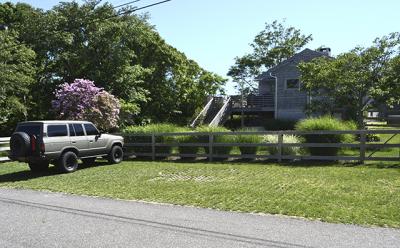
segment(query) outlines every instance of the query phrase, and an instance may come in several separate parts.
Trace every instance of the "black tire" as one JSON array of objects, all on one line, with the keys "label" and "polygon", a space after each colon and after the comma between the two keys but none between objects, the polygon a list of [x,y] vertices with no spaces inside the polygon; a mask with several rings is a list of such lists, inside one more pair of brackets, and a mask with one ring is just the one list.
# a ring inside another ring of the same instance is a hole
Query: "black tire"
[{"label": "black tire", "polygon": [[16,132],[14,133],[13,133],[10,139],[10,155],[13,157],[22,157],[26,155],[30,148],[30,138],[28,134],[24,132]]},{"label": "black tire", "polygon": [[31,171],[31,172],[35,172],[35,173],[39,172],[43,172],[48,170],[49,166],[49,162],[44,161],[42,162],[29,162],[28,164]]},{"label": "black tire", "polygon": [[81,159],[84,165],[93,165],[96,159],[96,157],[91,157],[93,158],[83,158]]},{"label": "black tire", "polygon": [[123,159],[123,150],[121,146],[117,145],[113,146],[108,156],[108,159],[109,163],[113,164],[117,164],[121,162]]},{"label": "black tire", "polygon": [[57,166],[60,171],[66,173],[70,173],[76,171],[78,167],[78,159],[77,155],[73,152],[72,151],[68,151],[64,153],[63,153],[59,159]]}]

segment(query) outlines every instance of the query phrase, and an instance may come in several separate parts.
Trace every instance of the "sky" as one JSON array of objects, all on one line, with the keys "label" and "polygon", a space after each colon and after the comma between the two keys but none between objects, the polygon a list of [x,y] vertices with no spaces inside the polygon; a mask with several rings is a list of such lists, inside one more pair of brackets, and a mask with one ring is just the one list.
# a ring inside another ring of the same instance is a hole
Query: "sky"
[{"label": "sky", "polygon": [[[345,52],[357,46],[369,46],[375,38],[394,32],[400,31],[400,0],[394,0],[265,0],[171,0],[173,1],[144,10],[148,12],[151,17],[150,21],[165,40],[171,45],[185,53],[187,57],[196,61],[204,68],[225,77],[236,56],[241,56],[252,51],[249,46],[256,34],[263,30],[266,22],[270,23],[276,20],[285,22],[287,26],[292,26],[301,30],[303,34],[312,34],[314,40],[305,47],[314,49],[323,45],[331,48],[333,56]],[[49,9],[60,1],[54,0],[12,0],[11,2],[25,2],[42,9]],[[157,2],[157,0],[142,0],[135,5],[140,6]],[[108,0],[114,5],[122,4],[132,0]],[[226,87],[228,93],[234,93],[233,82],[229,82]]]}]

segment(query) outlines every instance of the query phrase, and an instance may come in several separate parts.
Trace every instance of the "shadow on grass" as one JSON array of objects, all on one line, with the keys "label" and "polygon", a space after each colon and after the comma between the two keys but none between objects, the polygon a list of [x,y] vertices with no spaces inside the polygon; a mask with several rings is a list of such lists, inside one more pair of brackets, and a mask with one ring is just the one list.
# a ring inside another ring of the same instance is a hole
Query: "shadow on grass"
[{"label": "shadow on grass", "polygon": [[[31,172],[27,165],[27,169],[23,171],[14,172],[0,175],[0,183],[2,183],[24,181],[37,178],[52,176],[62,174],[55,166],[50,166],[48,170],[41,172]],[[79,164],[78,171],[90,168],[102,166],[109,165],[109,163],[101,161],[97,162],[92,163],[94,164],[82,164],[84,163]]]},{"label": "shadow on grass", "polygon": [[[205,157],[196,159],[190,158],[169,157],[168,159],[156,159],[154,162],[161,163],[191,164],[205,164],[216,165],[220,164],[224,165],[228,164],[233,165],[249,165],[247,166],[256,165],[261,165],[265,166],[274,165],[278,165],[286,167],[300,167],[304,168],[327,167],[352,167],[363,166],[363,168],[380,168],[384,169],[388,168],[395,169],[400,169],[400,163],[392,162],[368,163],[364,165],[357,162],[345,162],[329,161],[307,160],[298,160],[294,161],[288,160],[278,163],[277,160],[269,159],[255,159],[257,160],[249,159],[236,159],[238,158],[230,159],[215,159],[211,162]],[[153,162],[152,160],[151,158],[131,158],[124,161],[136,162]]]},{"label": "shadow on grass", "polygon": [[[304,160],[300,161],[291,161],[287,160],[280,163],[276,160],[270,159],[255,159],[257,160],[247,158],[241,159],[236,158],[232,159],[215,159],[211,162],[206,158],[200,158],[195,159],[191,158],[186,158],[180,159],[177,157],[171,157],[168,159],[157,159],[153,162],[162,163],[190,164],[204,164],[204,163],[212,165],[224,164],[237,165],[249,165],[247,166],[255,165],[259,166],[260,165],[266,166],[273,165],[277,165],[289,167],[305,167],[303,168],[312,167],[354,167],[360,165],[357,163],[341,163],[337,162],[309,160],[309,161]],[[135,162],[135,161],[142,162],[152,162],[152,158],[133,158],[124,161],[128,161]]]},{"label": "shadow on grass", "polygon": [[400,163],[394,164],[381,163],[377,164],[372,165],[377,168],[384,169],[400,169]]}]

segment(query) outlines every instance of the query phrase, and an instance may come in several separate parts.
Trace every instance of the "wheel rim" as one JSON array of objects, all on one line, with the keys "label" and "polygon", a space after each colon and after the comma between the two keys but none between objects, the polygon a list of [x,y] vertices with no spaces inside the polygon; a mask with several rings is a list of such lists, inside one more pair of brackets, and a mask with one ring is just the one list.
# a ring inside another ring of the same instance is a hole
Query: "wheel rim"
[{"label": "wheel rim", "polygon": [[66,167],[69,169],[73,169],[76,165],[76,160],[73,156],[69,156],[66,160]]},{"label": "wheel rim", "polygon": [[120,161],[122,157],[122,151],[119,149],[117,149],[114,154],[114,160],[116,161]]}]

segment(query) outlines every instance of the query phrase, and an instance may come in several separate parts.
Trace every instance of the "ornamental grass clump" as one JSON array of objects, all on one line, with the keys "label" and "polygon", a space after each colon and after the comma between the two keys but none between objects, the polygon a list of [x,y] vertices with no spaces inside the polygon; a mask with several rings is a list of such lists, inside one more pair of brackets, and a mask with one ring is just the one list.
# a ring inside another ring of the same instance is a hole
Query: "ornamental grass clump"
[{"label": "ornamental grass clump", "polygon": [[[217,127],[201,126],[197,128],[196,127],[196,132],[207,133],[230,132],[230,130],[223,127]],[[232,146],[214,146],[213,149],[213,154],[218,155],[229,155],[233,148]],[[233,135],[214,135],[214,143],[233,143],[234,139]],[[199,136],[198,138],[200,143],[209,143],[209,136],[207,135],[205,136]],[[209,153],[209,147],[205,145],[204,149],[206,153]]]},{"label": "ornamental grass clump", "polygon": [[[182,135],[177,137],[176,138],[176,139],[179,144],[192,143],[199,143],[199,139],[198,136],[192,135]],[[182,154],[196,154],[199,152],[200,148],[199,146],[185,146],[181,145],[183,146],[178,146],[179,153]]]},{"label": "ornamental grass clump", "polygon": [[[294,147],[282,147],[282,155],[296,155],[300,153],[300,147],[296,147],[292,146]],[[301,143],[300,138],[294,135],[283,135],[283,143],[289,143],[294,144]],[[265,135],[264,134],[262,143],[278,143],[278,135]],[[278,152],[278,145],[274,146],[270,146],[266,147],[266,148],[270,155],[276,155]]]},{"label": "ornamental grass clump", "polygon": [[[132,126],[126,127],[123,131],[123,133],[130,134],[137,134],[134,136],[129,136],[129,143],[138,143],[136,144],[145,143],[151,143],[152,141],[151,134],[168,133],[178,132],[182,131],[182,128],[173,124],[152,124],[144,126]],[[156,136],[156,143],[162,143],[164,144],[173,143],[176,139],[172,136]],[[150,145],[143,146],[133,147],[133,151],[136,153],[151,153],[152,149]],[[172,147],[164,146],[156,146],[156,153],[170,154],[172,150]],[[143,136],[139,135],[143,133]]]},{"label": "ornamental grass clump", "polygon": [[[324,116],[322,117],[305,119],[297,123],[296,130],[301,131],[318,131],[322,130],[331,131],[357,130],[356,124],[352,122],[347,122],[339,120],[330,116]],[[349,143],[353,142],[355,138],[353,134],[305,134],[301,135],[305,143]],[[312,156],[336,156],[341,148],[335,147],[309,147],[306,149]]]},{"label": "ornamental grass clump", "polygon": [[[244,134],[242,135],[238,135],[234,136],[235,142],[235,143],[252,144],[257,144],[261,143],[263,139],[262,136],[253,134]],[[239,149],[242,155],[256,155],[259,149],[259,147],[255,146],[254,147],[244,146],[239,146]],[[248,132],[257,131],[254,129],[244,128],[246,129],[240,129],[237,131],[242,132]]]}]

